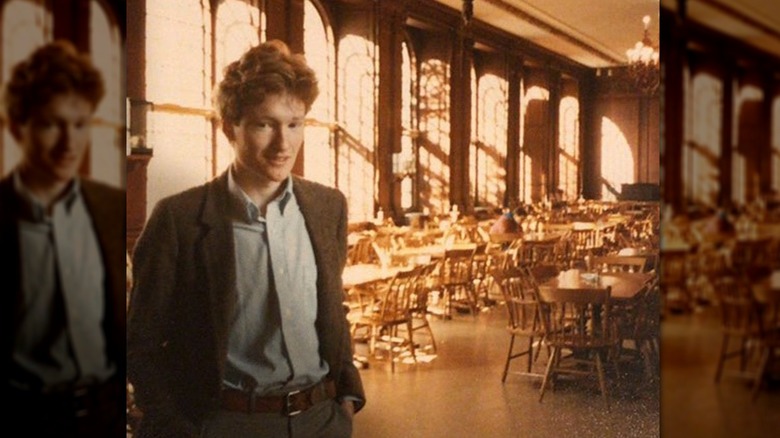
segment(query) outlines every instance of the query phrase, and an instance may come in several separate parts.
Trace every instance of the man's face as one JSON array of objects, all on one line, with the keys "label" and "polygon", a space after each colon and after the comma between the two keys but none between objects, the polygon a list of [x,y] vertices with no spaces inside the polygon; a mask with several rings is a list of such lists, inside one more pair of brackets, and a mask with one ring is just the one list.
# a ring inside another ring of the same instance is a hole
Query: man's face
[{"label": "man's face", "polygon": [[234,145],[236,156],[236,164],[240,170],[249,172],[262,181],[271,184],[282,182],[289,176],[304,138],[305,105],[300,99],[287,93],[268,95],[262,103],[248,107],[239,123],[226,128],[226,133]]},{"label": "man's face", "polygon": [[22,165],[36,184],[51,185],[68,182],[76,176],[90,140],[90,125],[93,109],[88,100],[74,93],[58,94],[46,104],[34,112],[28,120],[20,125],[13,125],[11,129],[23,152]]}]

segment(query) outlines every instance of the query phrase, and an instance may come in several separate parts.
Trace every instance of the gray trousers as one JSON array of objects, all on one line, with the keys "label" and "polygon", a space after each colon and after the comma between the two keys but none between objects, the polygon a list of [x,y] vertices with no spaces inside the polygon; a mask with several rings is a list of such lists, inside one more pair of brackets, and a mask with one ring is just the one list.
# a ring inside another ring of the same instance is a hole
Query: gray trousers
[{"label": "gray trousers", "polygon": [[212,414],[204,421],[200,436],[206,438],[350,438],[352,433],[352,421],[342,406],[336,400],[326,400],[313,406],[309,409],[293,417],[288,417],[275,413],[255,413],[251,414],[221,410]]}]

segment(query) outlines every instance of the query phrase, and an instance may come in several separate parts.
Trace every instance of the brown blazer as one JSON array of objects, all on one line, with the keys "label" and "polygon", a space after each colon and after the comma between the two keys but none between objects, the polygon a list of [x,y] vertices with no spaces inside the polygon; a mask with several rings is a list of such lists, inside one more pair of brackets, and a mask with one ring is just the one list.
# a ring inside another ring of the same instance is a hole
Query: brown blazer
[{"label": "brown blazer", "polygon": [[[136,402],[144,414],[137,436],[177,437],[196,435],[205,414],[219,409],[219,398],[226,360],[231,318],[237,301],[232,223],[228,215],[229,198],[226,172],[211,182],[162,200],[157,204],[136,245],[133,256],[133,287],[130,300],[128,334],[128,376],[136,391]],[[365,399],[360,376],[352,361],[351,340],[344,309],[341,274],[346,260],[347,201],[339,191],[295,177],[293,188],[312,242],[318,271],[317,285],[318,306],[316,328],[319,336],[321,357],[330,365],[330,376],[336,383],[338,396],[354,395]]]},{"label": "brown blazer", "polygon": [[[105,280],[105,320],[103,326],[106,338],[109,358],[117,365],[117,374],[124,377],[126,370],[126,297],[125,272],[126,266],[125,229],[126,211],[125,191],[95,182],[81,179],[81,190],[97,236],[106,275]],[[21,272],[19,252],[19,235],[17,223],[21,204],[13,185],[13,178],[9,175],[0,180],[0,261],[0,277],[2,294],[0,300],[0,319],[4,357],[4,371],[9,369],[15,333],[16,319],[14,312],[21,297]]]}]

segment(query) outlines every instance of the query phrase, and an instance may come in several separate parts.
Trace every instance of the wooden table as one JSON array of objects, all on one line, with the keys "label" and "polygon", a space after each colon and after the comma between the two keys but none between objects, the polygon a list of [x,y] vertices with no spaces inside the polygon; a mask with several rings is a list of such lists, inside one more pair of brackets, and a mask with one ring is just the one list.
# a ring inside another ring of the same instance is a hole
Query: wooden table
[{"label": "wooden table", "polygon": [[346,266],[342,274],[343,289],[348,290],[357,286],[367,285],[371,283],[390,279],[398,272],[404,269],[410,268],[396,266],[384,267],[374,264],[355,264]]},{"label": "wooden table", "polygon": [[594,280],[586,279],[584,275],[588,273],[580,269],[571,269],[560,272],[557,277],[554,277],[540,284],[540,288],[575,289],[597,288],[601,289],[611,286],[611,298],[618,300],[632,300],[639,294],[648,282],[653,278],[653,274],[647,273],[620,273],[616,272],[604,273],[599,273],[598,277]]},{"label": "wooden table", "polygon": [[413,260],[419,257],[429,257],[432,259],[438,259],[443,258],[447,250],[470,249],[476,249],[477,244],[471,243],[454,243],[456,244],[446,245],[441,244],[402,248],[391,252],[392,258],[396,259]]}]

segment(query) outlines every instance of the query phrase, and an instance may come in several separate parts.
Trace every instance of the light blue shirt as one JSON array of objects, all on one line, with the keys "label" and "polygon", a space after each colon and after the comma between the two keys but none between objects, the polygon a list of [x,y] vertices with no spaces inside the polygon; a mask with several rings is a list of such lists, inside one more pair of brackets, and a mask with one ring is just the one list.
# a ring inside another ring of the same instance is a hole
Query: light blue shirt
[{"label": "light blue shirt", "polygon": [[14,173],[14,187],[25,207],[18,221],[20,245],[22,300],[18,309],[19,320],[15,327],[15,333],[10,383],[15,386],[33,389],[72,383],[105,380],[115,373],[115,365],[108,362],[105,338],[102,325],[104,314],[105,274],[98,241],[87,208],[81,195],[79,181],[75,180],[64,195],[48,209],[24,187],[19,174]]},{"label": "light blue shirt", "polygon": [[229,190],[234,199],[232,215],[235,250],[238,301],[229,340],[225,384],[232,387],[249,388],[256,385],[256,393],[265,395],[282,393],[306,387],[318,382],[329,372],[329,366],[320,358],[319,341],[315,326],[317,314],[317,270],[313,250],[304,219],[292,190],[293,181],[290,177],[282,194],[268,204],[265,216],[236,183],[231,168],[228,179]]}]

